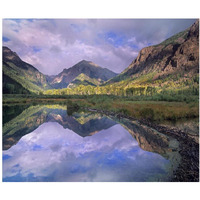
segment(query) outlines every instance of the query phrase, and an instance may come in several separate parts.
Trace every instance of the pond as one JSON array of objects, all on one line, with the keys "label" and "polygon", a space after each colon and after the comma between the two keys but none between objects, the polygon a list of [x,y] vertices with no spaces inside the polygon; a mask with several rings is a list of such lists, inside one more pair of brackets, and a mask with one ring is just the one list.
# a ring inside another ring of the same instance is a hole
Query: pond
[{"label": "pond", "polygon": [[138,124],[137,122],[124,119],[118,119],[96,113],[78,112],[68,115],[66,106],[56,105],[36,105],[34,106],[12,106],[3,108],[4,119],[3,126],[3,181],[6,182],[92,182],[139,182],[162,181],[171,181],[174,172],[181,162],[181,157],[179,153],[179,142],[175,139],[146,126]]}]

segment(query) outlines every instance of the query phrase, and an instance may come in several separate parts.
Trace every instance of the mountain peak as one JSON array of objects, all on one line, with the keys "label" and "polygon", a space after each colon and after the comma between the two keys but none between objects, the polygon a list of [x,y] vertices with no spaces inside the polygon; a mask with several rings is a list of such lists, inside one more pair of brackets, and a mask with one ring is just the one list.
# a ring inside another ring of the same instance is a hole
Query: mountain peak
[{"label": "mountain peak", "polygon": [[174,35],[157,45],[146,47],[142,49],[139,53],[137,57],[122,73],[110,80],[107,84],[124,80],[130,77],[135,79],[141,75],[153,74],[157,73],[153,77],[154,81],[160,77],[165,77],[179,73],[186,74],[190,73],[191,74],[196,74],[199,69],[199,19],[193,25],[185,30]]},{"label": "mountain peak", "polygon": [[83,60],[78,63],[76,64],[79,65],[81,64],[82,66],[84,64],[85,66],[85,64],[94,66],[95,67],[100,67],[100,66],[92,62],[92,61]]},{"label": "mountain peak", "polygon": [[82,60],[78,63],[89,63],[91,61],[84,60]]},{"label": "mountain peak", "polygon": [[51,82],[51,83],[55,85],[52,87],[59,88],[64,88],[78,76],[81,74],[83,74],[79,77],[79,79],[82,75],[84,79],[88,79],[84,77],[86,76],[92,79],[96,79],[101,81],[106,81],[112,78],[117,75],[117,74],[108,69],[104,68],[101,67],[94,63],[90,61],[82,60],[82,61],[67,69],[65,69],[54,78]]},{"label": "mountain peak", "polygon": [[21,61],[21,60],[17,54],[17,53],[12,51],[12,50],[5,46],[3,46],[3,60],[5,61],[6,60],[17,61]]},{"label": "mountain peak", "polygon": [[[18,93],[20,94],[32,92],[34,93],[38,93],[44,89],[49,88],[50,88],[46,80],[46,77],[33,66],[23,61],[17,54],[7,47],[3,46],[3,88],[4,92],[9,93]],[[11,87],[9,86],[12,85]]]},{"label": "mountain peak", "polygon": [[3,47],[3,52],[7,52],[11,51],[8,47],[4,46]]}]

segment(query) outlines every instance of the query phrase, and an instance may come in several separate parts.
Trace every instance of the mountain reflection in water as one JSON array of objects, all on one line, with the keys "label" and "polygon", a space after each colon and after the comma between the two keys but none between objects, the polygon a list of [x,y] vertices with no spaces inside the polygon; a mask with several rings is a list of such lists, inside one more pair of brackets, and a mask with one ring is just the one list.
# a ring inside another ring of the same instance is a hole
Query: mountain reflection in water
[{"label": "mountain reflection in water", "polygon": [[169,181],[174,171],[177,167],[180,161],[180,157],[178,151],[178,143],[175,139],[168,137],[149,128],[127,120],[119,120],[110,118],[99,114],[85,113],[75,113],[71,116],[67,116],[66,107],[56,105],[52,106],[47,105],[45,106],[32,106],[26,109],[16,117],[4,124],[3,131],[3,181],[101,181]]}]

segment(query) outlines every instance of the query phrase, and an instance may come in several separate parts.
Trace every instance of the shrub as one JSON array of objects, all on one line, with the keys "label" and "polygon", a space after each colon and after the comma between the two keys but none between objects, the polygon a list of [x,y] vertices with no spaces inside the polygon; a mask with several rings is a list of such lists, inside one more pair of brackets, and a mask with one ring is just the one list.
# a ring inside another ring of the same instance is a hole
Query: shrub
[{"label": "shrub", "polygon": [[130,111],[125,108],[120,108],[119,111],[120,113],[126,115],[130,115]]},{"label": "shrub", "polygon": [[73,113],[78,111],[80,108],[80,106],[76,103],[74,103],[70,100],[68,100],[67,103],[67,113],[69,116],[73,114]]},{"label": "shrub", "polygon": [[141,118],[142,118],[150,120],[154,120],[154,114],[155,116],[154,111],[152,108],[143,108],[139,113]]}]

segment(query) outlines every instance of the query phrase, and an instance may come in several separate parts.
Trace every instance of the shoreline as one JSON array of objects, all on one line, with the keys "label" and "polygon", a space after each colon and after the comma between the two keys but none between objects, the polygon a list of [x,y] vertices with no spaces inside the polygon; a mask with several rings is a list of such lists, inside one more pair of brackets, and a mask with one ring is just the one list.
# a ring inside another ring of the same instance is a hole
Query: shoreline
[{"label": "shoreline", "polygon": [[[77,111],[79,110],[74,110],[75,108],[83,111],[94,112],[113,117],[119,119],[119,120],[124,118],[128,120],[137,121],[138,124],[145,125],[156,130],[157,131],[174,138],[178,141],[180,145],[180,149],[179,152],[181,156],[182,160],[181,163],[178,168],[174,173],[174,177],[169,181],[174,182],[199,182],[199,137],[200,136],[196,135],[189,134],[176,128],[171,128],[164,125],[160,125],[158,121],[153,121],[143,118],[140,119],[135,117],[124,114],[116,111],[101,109],[92,108],[88,106],[84,106],[80,104],[78,105],[75,103],[78,101],[83,101],[80,99],[76,99],[75,102],[73,100],[71,107],[73,113],[73,111]],[[34,101],[33,102],[33,103],[46,104],[53,103],[56,101],[58,104],[62,102],[63,104],[67,106],[67,100],[70,100],[68,99],[59,99],[53,98],[55,99],[49,99],[43,102],[38,99]],[[34,99],[29,99],[30,101],[23,102],[25,104],[30,103]],[[7,105],[11,105],[10,101]],[[17,104],[18,106],[21,102],[18,102]],[[12,105],[15,104],[13,101]],[[189,118],[187,119],[191,119],[193,118]],[[3,106],[5,105],[4,103]]]},{"label": "shoreline", "polygon": [[149,120],[145,119],[139,119],[126,115],[118,113],[108,111],[104,110],[95,109],[87,108],[82,108],[85,109],[91,112],[95,112],[107,115],[107,116],[111,116],[121,119],[119,118],[124,118],[129,120],[133,120],[138,122],[140,124],[146,125],[158,131],[159,132],[161,132],[170,136],[176,137],[176,139],[180,139],[181,138],[185,140],[191,140],[196,143],[199,143],[199,140],[197,141],[198,136],[193,135],[186,133],[185,132],[178,129],[173,128],[171,129],[165,126],[161,125],[157,125]]},{"label": "shoreline", "polygon": [[121,119],[119,118],[124,118],[130,120],[137,121],[140,125],[145,125],[156,130],[157,131],[169,136],[173,137],[178,140],[178,141],[180,145],[180,149],[179,153],[180,153],[182,159],[181,163],[177,169],[174,173],[174,177],[172,178],[171,182],[199,182],[199,136],[195,136],[188,134],[183,131],[174,128],[172,129],[169,128],[164,126],[158,125],[145,119],[139,120],[135,118],[121,114],[102,110],[87,108],[83,108],[88,111],[100,113],[105,115],[115,117]]}]

